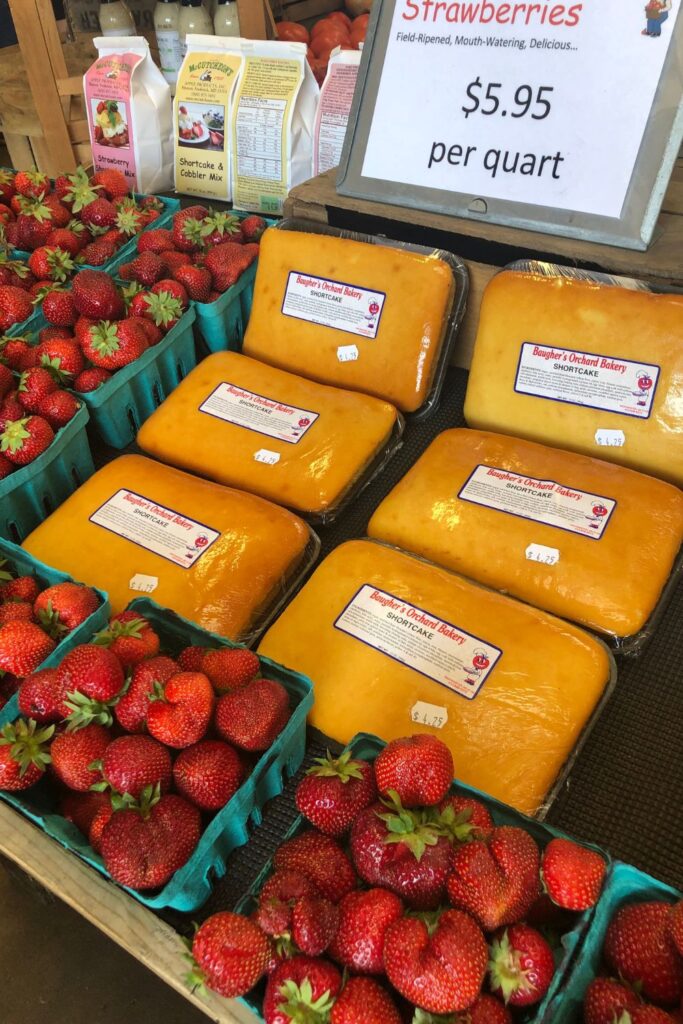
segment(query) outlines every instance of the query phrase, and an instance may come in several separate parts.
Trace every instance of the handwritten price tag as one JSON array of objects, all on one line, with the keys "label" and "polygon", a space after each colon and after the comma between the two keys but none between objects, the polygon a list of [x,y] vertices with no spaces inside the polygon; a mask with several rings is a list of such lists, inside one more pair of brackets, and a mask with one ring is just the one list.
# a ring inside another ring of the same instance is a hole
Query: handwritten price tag
[{"label": "handwritten price tag", "polygon": [[440,729],[444,727],[448,720],[448,714],[446,706],[439,706],[423,701],[417,701],[411,709],[411,721],[415,723],[425,725],[433,728]]},{"label": "handwritten price tag", "polygon": [[266,464],[273,465],[280,461],[280,454],[266,449],[259,449],[254,455],[254,460]]},{"label": "handwritten price tag", "polygon": [[548,565],[554,565],[558,563],[560,559],[560,553],[558,549],[538,544],[530,544],[527,548],[525,554],[527,560],[538,562]]},{"label": "handwritten price tag", "polygon": [[359,356],[359,351],[356,345],[348,345],[346,346],[339,346],[337,349],[337,357],[340,362],[356,361]]},{"label": "handwritten price tag", "polygon": [[157,577],[139,573],[133,576],[129,582],[129,589],[143,593],[153,593],[158,586],[159,581]]},{"label": "handwritten price tag", "polygon": [[601,446],[622,447],[625,443],[626,438],[624,432],[619,429],[598,429],[595,434],[595,440],[597,444]]}]

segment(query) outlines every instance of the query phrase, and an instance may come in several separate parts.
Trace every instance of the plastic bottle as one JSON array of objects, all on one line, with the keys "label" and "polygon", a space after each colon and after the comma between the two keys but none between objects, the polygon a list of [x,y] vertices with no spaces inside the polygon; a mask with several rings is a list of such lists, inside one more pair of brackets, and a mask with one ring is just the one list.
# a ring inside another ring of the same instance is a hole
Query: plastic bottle
[{"label": "plastic bottle", "polygon": [[135,36],[137,32],[132,15],[127,6],[120,0],[101,0],[99,10],[99,21],[102,36]]},{"label": "plastic bottle", "polygon": [[181,6],[179,18],[179,31],[183,55],[183,58],[187,50],[186,37],[189,34],[214,35],[213,23],[207,10],[203,5],[201,0],[181,0]]},{"label": "plastic bottle", "polygon": [[216,36],[229,37],[240,37],[239,17],[235,0],[218,0],[214,20],[214,28]]},{"label": "plastic bottle", "polygon": [[154,12],[154,21],[161,71],[174,92],[177,81],[177,76],[183,57],[183,52],[179,30],[180,20],[180,5],[178,0],[158,0]]}]

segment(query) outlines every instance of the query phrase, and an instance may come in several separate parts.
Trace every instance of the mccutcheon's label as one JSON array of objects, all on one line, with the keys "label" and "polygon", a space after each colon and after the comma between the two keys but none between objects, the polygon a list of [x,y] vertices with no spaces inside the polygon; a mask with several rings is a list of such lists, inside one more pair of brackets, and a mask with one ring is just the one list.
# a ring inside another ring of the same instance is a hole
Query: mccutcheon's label
[{"label": "mccutcheon's label", "polygon": [[249,391],[229,382],[221,382],[211,393],[199,407],[199,411],[246,429],[292,444],[298,443],[319,417],[319,413],[294,407],[273,398]]},{"label": "mccutcheon's label", "polygon": [[576,489],[557,481],[541,479],[513,472],[497,467],[480,464],[473,471],[459,492],[457,497],[465,501],[597,540],[601,539],[617,503],[614,499]]},{"label": "mccutcheon's label", "polygon": [[298,271],[289,272],[281,311],[284,315],[362,337],[372,339],[376,338],[386,297],[384,292],[370,290],[354,284],[318,277]]},{"label": "mccutcheon's label", "polygon": [[366,584],[361,587],[334,623],[335,628],[467,699],[474,699],[503,653],[499,648],[420,608],[372,585]]},{"label": "mccutcheon's label", "polygon": [[514,390],[519,393],[644,419],[650,416],[660,370],[658,365],[576,350],[552,347],[526,342],[521,346],[515,381]]},{"label": "mccutcheon's label", "polygon": [[178,512],[137,493],[121,488],[88,518],[91,522],[185,569],[190,569],[220,536],[219,532]]}]

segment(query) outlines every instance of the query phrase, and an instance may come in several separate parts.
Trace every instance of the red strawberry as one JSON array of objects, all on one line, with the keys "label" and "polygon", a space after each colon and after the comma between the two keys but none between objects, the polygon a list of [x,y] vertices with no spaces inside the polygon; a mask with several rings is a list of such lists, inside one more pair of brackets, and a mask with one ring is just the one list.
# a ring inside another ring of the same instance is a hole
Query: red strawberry
[{"label": "red strawberry", "polygon": [[124,687],[124,673],[120,662],[110,651],[92,644],[82,644],[72,649],[62,660],[57,670],[59,691],[64,695],[62,702],[62,713],[73,726],[89,721],[94,717],[99,722],[111,725],[112,717],[108,707]]},{"label": "red strawberry", "polygon": [[111,618],[107,629],[100,631],[94,641],[98,645],[108,648],[119,660],[126,667],[135,665],[147,658],[154,657],[159,653],[160,643],[159,637],[147,620],[134,611],[124,611]]},{"label": "red strawberry", "polygon": [[56,338],[43,341],[38,345],[36,350],[39,360],[39,365],[66,381],[70,381],[81,373],[84,367],[84,361],[82,353],[74,338]]},{"label": "red strawberry", "polygon": [[19,791],[29,788],[40,780],[50,759],[47,749],[47,744],[53,735],[54,725],[43,729],[37,729],[35,721],[19,719],[15,722],[5,724],[0,730],[0,790],[11,791]]},{"label": "red strawberry", "polygon": [[174,276],[177,269],[182,266],[189,266],[191,263],[191,256],[187,253],[168,250],[161,253],[160,257],[165,268],[165,273]]},{"label": "red strawberry", "polygon": [[80,213],[81,221],[88,226],[102,228],[107,228],[113,226],[116,222],[118,209],[108,200],[103,198],[98,198],[84,206]]},{"label": "red strawberry", "polygon": [[317,759],[297,787],[295,797],[297,809],[319,830],[332,836],[342,836],[350,829],[354,820],[360,812],[375,802],[377,795],[372,765],[364,761],[351,759],[351,752],[347,751],[335,759],[328,752],[327,757]]},{"label": "red strawberry", "polygon": [[110,795],[106,793],[90,791],[86,792],[78,792],[67,789],[60,798],[60,814],[74,824],[83,835],[87,837],[92,824],[96,817],[103,807],[111,807]]},{"label": "red strawberry", "polygon": [[207,677],[201,673],[177,673],[169,678],[164,687],[158,688],[147,712],[147,727],[150,734],[160,741],[176,749],[188,747],[202,739],[210,724],[215,699],[212,687]]},{"label": "red strawberry", "polygon": [[101,600],[92,588],[72,582],[63,582],[47,588],[39,594],[34,603],[34,610],[43,628],[54,638],[58,638],[73,630],[98,609]]},{"label": "red strawberry", "polygon": [[130,188],[124,175],[121,171],[114,169],[106,169],[98,171],[91,179],[91,184],[95,186],[100,186],[108,198],[111,199],[128,195]]},{"label": "red strawberry", "polygon": [[240,225],[243,238],[246,243],[255,243],[259,242],[263,234],[267,228],[267,223],[263,218],[257,215],[252,215],[242,220]]},{"label": "red strawberry", "polygon": [[628,983],[640,986],[643,997],[666,1006],[670,1006],[680,1001],[683,990],[683,966],[668,930],[670,913],[670,907],[668,903],[651,901],[623,906],[613,918],[607,931],[604,947],[604,957],[610,968]]},{"label": "red strawberry", "polygon": [[55,432],[65,426],[76,414],[82,405],[73,394],[64,390],[59,390],[43,397],[39,402],[37,410],[39,414],[45,418]]},{"label": "red strawberry", "polygon": [[183,310],[180,301],[166,291],[159,293],[145,292],[135,297],[130,307],[130,314],[136,316],[140,315],[148,319],[165,332],[171,329],[182,315]]},{"label": "red strawberry", "polygon": [[73,258],[77,257],[83,246],[83,241],[75,232],[65,227],[60,227],[51,231],[46,240],[46,245],[59,248],[66,252]]},{"label": "red strawberry", "polygon": [[539,851],[531,835],[519,827],[504,826],[495,829],[489,842],[474,841],[453,850],[452,873],[448,880],[448,895],[453,906],[469,911],[486,931],[491,931],[503,925],[518,922],[524,917],[539,895]]},{"label": "red strawberry", "polygon": [[315,884],[321,895],[337,904],[345,895],[355,889],[358,883],[352,864],[340,846],[330,837],[316,831],[312,830],[300,834],[284,842],[274,854],[273,864],[277,871],[294,871],[303,874]]},{"label": "red strawberry", "polygon": [[378,803],[361,812],[353,823],[350,844],[353,861],[361,878],[370,885],[384,887],[399,895],[412,909],[435,910],[443,900],[451,864],[451,844],[433,825],[423,822],[418,814],[406,810],[399,804],[382,804]]},{"label": "red strawberry", "polygon": [[91,334],[94,328],[98,325],[98,321],[86,317],[80,316],[73,328],[73,330],[76,342],[82,347],[89,345],[91,340]]},{"label": "red strawberry", "polygon": [[179,668],[183,671],[194,672],[203,671],[203,659],[207,649],[196,646],[190,646],[183,649],[179,654],[176,660]]},{"label": "red strawberry", "polygon": [[453,1024],[513,1024],[512,1015],[505,1005],[491,995],[481,994],[473,1004],[465,1011],[454,1019]]},{"label": "red strawberry", "polygon": [[356,890],[347,894],[340,902],[340,919],[337,933],[330,947],[329,953],[337,961],[357,974],[384,974],[383,949],[387,930],[392,923],[403,916],[403,904],[397,895],[382,888],[372,888],[365,891]]},{"label": "red strawberry", "polygon": [[53,668],[40,670],[25,677],[22,682],[18,692],[18,703],[21,714],[28,718],[32,718],[39,724],[47,724],[59,721],[62,717],[59,706],[57,683],[57,670]]},{"label": "red strawberry", "polygon": [[180,265],[173,272],[173,278],[183,286],[190,299],[202,303],[208,302],[212,284],[211,273],[207,269],[195,266]]},{"label": "red strawberry", "polygon": [[387,932],[384,950],[384,962],[387,975],[393,986],[412,1003],[432,1013],[441,1014],[453,1013],[468,1008],[479,995],[486,971],[488,952],[485,939],[480,929],[468,915],[456,910],[447,910],[438,917],[435,927],[430,931],[424,921],[415,918],[405,917],[393,923]]},{"label": "red strawberry", "polygon": [[83,270],[74,278],[71,292],[76,309],[80,315],[97,320],[109,320],[120,319],[124,314],[124,304],[116,285],[112,278],[103,271],[91,270]]},{"label": "red strawberry", "polygon": [[101,855],[101,842],[104,829],[110,820],[114,812],[110,797],[107,802],[102,804],[93,818],[87,833],[88,841],[95,852]]},{"label": "red strawberry", "polygon": [[242,245],[230,242],[212,248],[205,257],[205,266],[211,272],[214,288],[220,292],[224,292],[234,285],[242,274],[253,261],[256,254]]},{"label": "red strawberry", "polygon": [[198,652],[197,659],[199,669],[207,675],[216,690],[220,693],[240,688],[256,678],[260,669],[260,664],[257,654],[245,648],[223,648],[205,651],[201,648],[189,648],[189,650]]},{"label": "red strawberry", "polygon": [[378,983],[368,978],[349,978],[335,1002],[330,1015],[330,1024],[402,1024],[402,1017],[391,997]]},{"label": "red strawberry", "polygon": [[49,178],[43,173],[36,170],[32,171],[18,171],[15,176],[13,184],[16,192],[20,195],[35,198],[42,198],[49,192],[50,186]]},{"label": "red strawberry", "polygon": [[47,449],[54,438],[54,431],[48,422],[42,417],[34,415],[7,423],[3,432],[0,436],[0,451],[13,464],[21,466],[26,465],[33,461]]},{"label": "red strawberry", "polygon": [[77,731],[65,731],[56,736],[52,743],[50,750],[53,771],[62,782],[71,789],[84,793],[101,780],[101,769],[90,767],[95,763],[100,762],[111,740],[111,736],[108,730],[99,724],[92,723]]},{"label": "red strawberry", "polygon": [[310,1024],[322,1024],[329,1019],[329,1013],[335,998],[341,989],[342,977],[334,966],[323,960],[302,955],[285,961],[275,968],[268,980],[263,1003],[263,1015],[265,1024],[295,1024],[303,1020]]},{"label": "red strawberry", "polygon": [[18,400],[28,412],[37,413],[39,404],[44,397],[56,391],[58,387],[56,380],[50,372],[43,367],[35,367],[25,371],[21,374],[17,391]]},{"label": "red strawberry", "polygon": [[26,621],[14,621],[6,624],[0,630],[0,670],[19,677],[23,677],[37,670],[44,660],[51,654],[55,647],[54,641],[43,632],[36,624]]},{"label": "red strawberry", "polygon": [[525,924],[515,924],[494,936],[490,949],[489,976],[493,993],[502,997],[506,1004],[519,1007],[538,1003],[548,990],[554,974],[555,967],[552,948],[539,932]]},{"label": "red strawberry", "polygon": [[[12,463],[8,460],[2,455],[0,455],[0,480],[4,479],[10,475],[15,469]],[[0,421],[0,427],[2,426],[1,419]]]},{"label": "red strawberry", "polygon": [[584,997],[583,1014],[584,1024],[614,1024],[615,1019],[621,1021],[624,1011],[631,1012],[640,1005],[638,997],[634,991],[620,982],[609,978],[598,977],[593,980],[587,989]]},{"label": "red strawberry", "polygon": [[189,300],[187,291],[177,280],[169,278],[163,278],[152,285],[151,290],[153,294],[161,296],[166,295],[177,300],[183,310],[187,308]]},{"label": "red strawberry", "polygon": [[292,924],[292,911],[297,902],[305,897],[319,897],[319,892],[316,886],[307,876],[295,871],[276,871],[265,883],[258,896],[258,908],[254,916],[255,921],[266,934],[276,937],[281,937],[290,932]]},{"label": "red strawberry", "polygon": [[200,205],[196,205],[184,209],[174,215],[172,225],[172,236],[175,247],[180,251],[193,252],[198,250],[203,244],[202,232],[203,222],[209,211]]},{"label": "red strawberry", "polygon": [[605,861],[599,854],[567,839],[555,838],[548,844],[543,853],[541,864],[541,874],[546,892],[557,905],[569,910],[582,911],[594,906],[599,897],[606,869]]},{"label": "red strawberry", "polygon": [[238,217],[229,213],[212,211],[209,216],[204,219],[201,232],[204,246],[210,248],[228,241],[236,241],[241,242],[243,238]]},{"label": "red strawberry", "polygon": [[312,956],[321,955],[328,948],[336,933],[339,921],[339,907],[323,897],[308,895],[296,901],[292,909],[291,928],[291,937],[295,945],[302,953]]},{"label": "red strawberry", "polygon": [[135,798],[141,797],[144,788],[159,786],[162,793],[170,788],[172,772],[170,754],[164,746],[148,736],[134,735],[120,737],[112,741],[106,749],[102,762],[102,776],[116,793],[129,794]]},{"label": "red strawberry", "polygon": [[178,673],[178,667],[172,659],[165,656],[158,656],[146,660],[135,665],[128,689],[115,705],[114,711],[117,721],[129,733],[140,733],[145,731],[150,698],[154,692],[156,686],[163,687],[170,677]]},{"label": "red strawberry", "polygon": [[679,953],[683,958],[683,899],[672,908],[669,918],[669,933]]},{"label": "red strawberry", "polygon": [[198,810],[180,797],[173,795],[163,795],[155,804],[138,809],[124,809],[114,813],[104,828],[101,838],[101,853],[107,870],[113,879],[121,884],[137,890],[151,889],[165,885],[174,873],[188,861],[197,846],[201,833],[201,818]]},{"label": "red strawberry", "polygon": [[11,369],[17,370],[21,370],[25,368],[25,361],[27,357],[33,355],[35,351],[24,338],[2,338],[0,344],[0,357],[5,365]]},{"label": "red strawberry", "polygon": [[127,265],[127,272],[126,279],[134,280],[147,287],[151,287],[156,282],[160,280],[164,274],[164,265],[158,255],[152,251],[142,251],[131,263]]},{"label": "red strawberry", "polygon": [[94,365],[107,370],[114,370],[128,365],[137,359],[146,351],[148,346],[146,333],[135,323],[127,319],[112,323],[108,321],[103,321],[90,331],[89,343],[83,346],[84,354]]},{"label": "red strawberry", "polygon": [[0,169],[0,198],[5,202],[9,201],[16,192],[14,184],[14,177],[11,172]]},{"label": "red strawberry", "polygon": [[33,606],[29,602],[13,601],[0,605],[0,628],[9,622],[20,621],[25,621],[32,622],[36,621],[33,610]]},{"label": "red strawberry", "polygon": [[99,238],[86,244],[82,249],[78,259],[79,263],[92,267],[100,267],[105,265],[117,252],[117,246],[111,239]]},{"label": "red strawberry", "polygon": [[[74,330],[70,327],[50,325],[40,329],[38,333],[38,339],[39,343],[51,342],[58,339],[74,341]],[[59,289],[53,289],[53,292],[59,293]],[[65,292],[61,294],[69,294]]]},{"label": "red strawberry", "polygon": [[239,787],[245,772],[239,756],[233,748],[219,741],[211,740],[204,740],[181,751],[173,765],[173,777],[175,786],[179,793],[202,810],[215,811],[227,804]]},{"label": "red strawberry", "polygon": [[138,253],[151,252],[157,254],[167,251],[174,251],[174,246],[172,234],[170,230],[165,228],[158,228],[145,231],[138,237],[137,247]]},{"label": "red strawberry", "polygon": [[55,226],[51,220],[49,210],[44,205],[38,205],[29,213],[19,212],[16,223],[16,247],[31,251],[45,244],[47,239]]},{"label": "red strawberry", "polygon": [[14,377],[9,367],[3,364],[0,364],[0,398],[4,398],[14,387]]},{"label": "red strawberry", "polygon": [[70,292],[54,289],[43,299],[42,311],[45,318],[49,323],[58,326],[73,326],[79,317],[74,305],[72,296]]},{"label": "red strawberry", "polygon": [[40,280],[46,280],[64,282],[74,269],[74,264],[70,254],[62,249],[45,245],[34,250],[29,259],[29,266],[33,274]]},{"label": "red strawberry", "polygon": [[22,601],[32,603],[36,600],[40,592],[40,585],[35,577],[26,575],[11,579],[5,583],[0,588],[0,600],[5,601]]},{"label": "red strawberry", "polygon": [[489,812],[483,803],[469,796],[454,793],[446,797],[439,805],[439,821],[457,843],[470,841],[472,839],[485,840],[491,837],[494,829],[494,823]]},{"label": "red strawberry", "polygon": [[5,332],[16,324],[20,323],[28,318],[33,313],[33,306],[30,295],[22,289],[11,285],[0,285],[0,332]]},{"label": "red strawberry", "polygon": [[194,981],[201,981],[210,989],[227,998],[234,998],[246,994],[264,976],[270,955],[270,943],[257,926],[247,918],[228,912],[219,912],[207,918],[199,928],[193,938],[192,953],[198,974],[192,976]]},{"label": "red strawberry", "polygon": [[630,1024],[674,1024],[674,1018],[662,1009],[651,1005],[637,1007],[630,1014],[626,1012],[623,1019],[623,1024],[629,1024],[630,1017]]},{"label": "red strawberry", "polygon": [[282,685],[274,681],[263,679],[256,679],[239,689],[223,695],[217,702],[215,723],[218,733],[225,739],[241,749],[253,752],[268,749],[287,723],[290,713],[288,693]]},{"label": "red strawberry", "polygon": [[66,205],[60,201],[59,197],[49,194],[42,199],[42,204],[48,209],[50,218],[53,228],[58,230],[64,228],[69,224],[71,217],[70,211]]},{"label": "red strawberry", "polygon": [[132,324],[137,325],[143,332],[146,336],[148,347],[158,344],[163,338],[163,333],[156,325],[146,318],[133,316],[129,314],[128,321]]},{"label": "red strawberry", "polygon": [[375,760],[375,773],[379,794],[385,796],[392,791],[397,793],[402,804],[406,808],[437,804],[446,796],[453,780],[454,768],[452,755],[448,747],[440,740],[429,734],[420,734],[391,741]]},{"label": "red strawberry", "polygon": [[75,390],[81,393],[88,393],[94,391],[111,378],[111,373],[99,367],[91,367],[82,371],[74,381],[73,386]]}]

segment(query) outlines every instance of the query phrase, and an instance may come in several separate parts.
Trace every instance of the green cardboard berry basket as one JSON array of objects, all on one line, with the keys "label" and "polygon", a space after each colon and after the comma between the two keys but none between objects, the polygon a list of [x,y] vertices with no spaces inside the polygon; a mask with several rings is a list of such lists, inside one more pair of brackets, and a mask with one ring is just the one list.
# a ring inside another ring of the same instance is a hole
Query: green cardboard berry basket
[{"label": "green cardboard berry basket", "polygon": [[631,865],[616,861],[611,867],[591,924],[560,992],[553,997],[548,1020],[554,1024],[580,1024],[583,1020],[582,1006],[586,991],[592,980],[601,973],[602,951],[608,927],[616,912],[625,904],[649,901],[665,901],[670,903],[683,898],[682,893]]},{"label": "green cardboard berry basket", "polygon": [[[0,538],[0,558],[19,575],[34,575],[44,588],[65,582],[74,582],[72,577],[39,561],[28,552],[10,540]],[[92,634],[105,626],[109,619],[111,611],[108,596],[105,592],[93,587],[100,600],[100,606],[83,622],[61,640],[50,657],[56,656],[60,658],[75,646],[86,641]],[[18,702],[16,693],[0,711],[0,727],[18,716]],[[46,661],[40,667],[48,666]]]},{"label": "green cardboard berry basket", "polygon": [[[515,1017],[518,1024],[556,1024],[551,1004],[560,998],[569,970],[591,927],[596,908],[592,908],[578,915],[574,927],[564,933],[555,955],[556,969],[550,988],[541,1002]],[[521,827],[532,835],[541,850],[555,837],[572,838],[547,824],[531,818],[472,787],[460,782],[455,779],[450,792],[474,797],[487,807],[496,826],[504,825]],[[360,733],[353,738],[345,749],[351,751],[354,757],[373,762],[385,745],[384,741],[371,734]],[[236,912],[248,915],[255,909],[256,897],[267,878],[273,871],[272,857],[263,867],[249,890],[236,906]],[[241,1000],[247,1007],[261,1019],[263,988],[262,984]],[[300,814],[282,838],[282,842],[307,828],[312,828]],[[605,860],[610,872],[611,860],[607,853],[594,844],[582,842],[582,845],[598,852]]]},{"label": "green cardboard berry basket", "polygon": [[[188,862],[178,870],[163,888],[150,892],[126,891],[151,909],[171,908],[186,912],[194,911],[207,900],[212,890],[214,878],[221,878],[225,874],[227,858],[232,851],[247,842],[250,828],[260,825],[263,804],[283,792],[285,781],[299,769],[305,753],[307,715],[313,702],[313,685],[309,679],[264,657],[260,657],[263,675],[281,683],[289,692],[292,714],[287,724],[269,749],[260,756],[251,773],[226,806],[210,818],[204,816],[205,827],[197,847]],[[75,826],[58,813],[54,795],[46,778],[34,787],[19,793],[0,792],[0,797],[40,827],[47,834],[106,876],[107,872],[101,857],[95,853]],[[162,650],[174,656],[190,644],[216,648],[242,646],[207,631],[146,598],[137,598],[128,607],[148,619],[160,637]],[[45,667],[57,666],[62,657],[54,653],[45,663]]]}]

